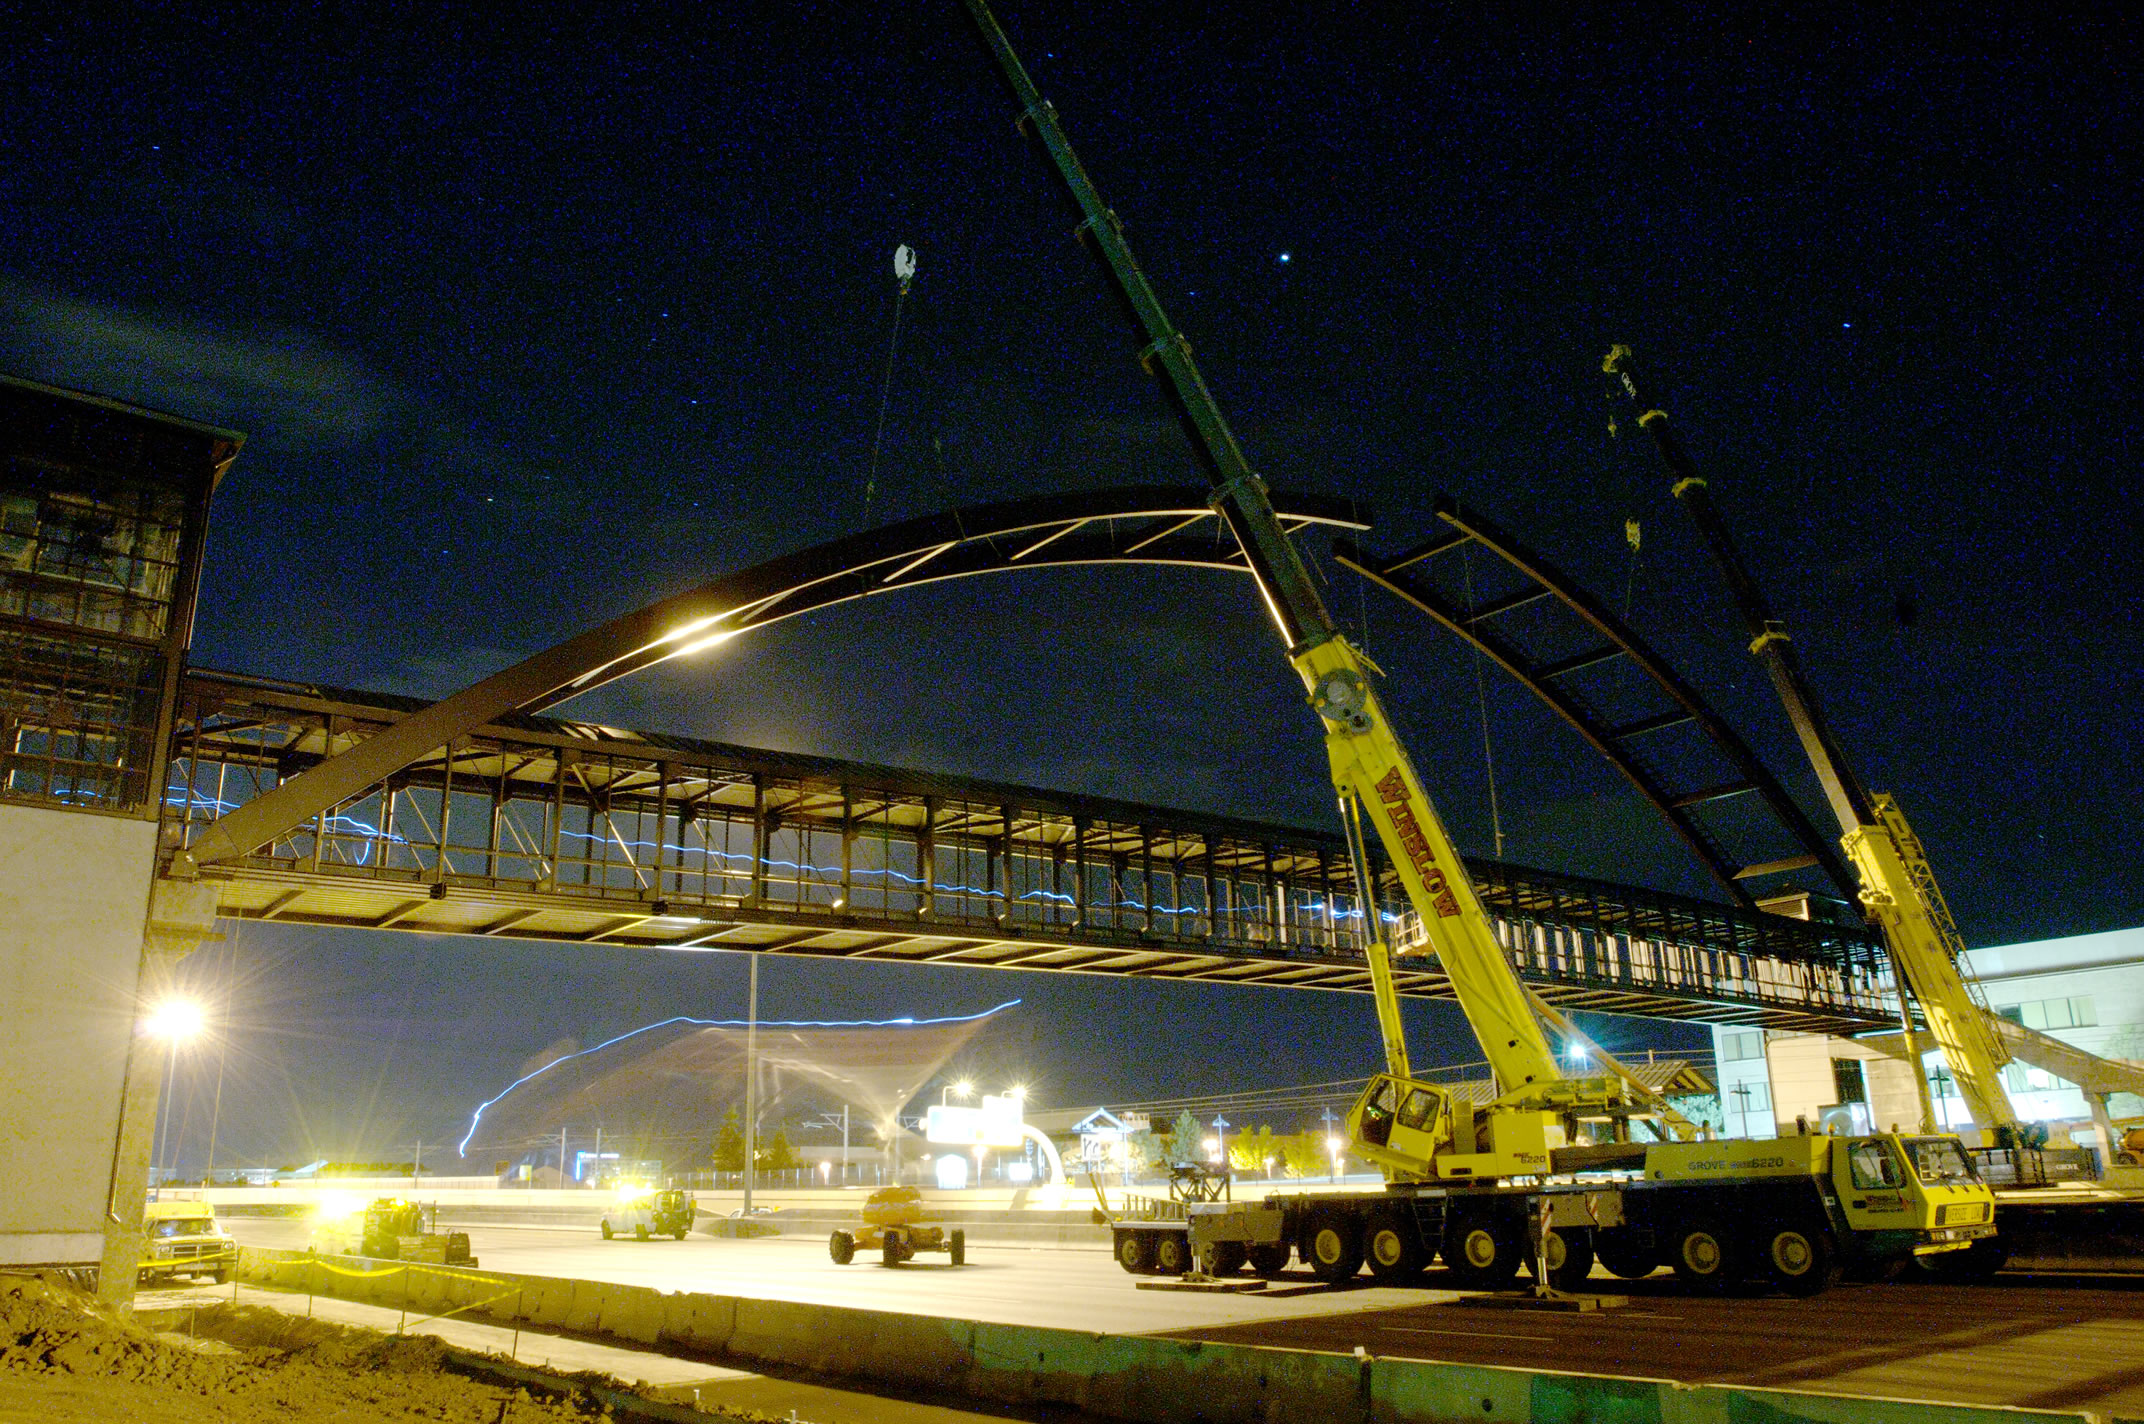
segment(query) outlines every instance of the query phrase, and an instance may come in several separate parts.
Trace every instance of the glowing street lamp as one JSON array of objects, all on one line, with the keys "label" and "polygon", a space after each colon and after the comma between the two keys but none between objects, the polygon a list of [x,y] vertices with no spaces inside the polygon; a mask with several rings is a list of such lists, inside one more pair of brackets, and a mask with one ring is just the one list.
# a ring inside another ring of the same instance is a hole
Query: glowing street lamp
[{"label": "glowing street lamp", "polygon": [[167,1045],[167,1070],[164,1082],[164,1100],[160,1135],[162,1150],[157,1160],[161,1171],[163,1155],[170,1152],[169,1122],[172,1100],[175,1096],[176,1050],[182,1042],[189,1042],[200,1034],[205,1022],[205,1010],[197,1000],[173,995],[154,1005],[143,1022],[142,1031],[149,1036],[163,1039]]},{"label": "glowing street lamp", "polygon": [[1337,1182],[1341,1154],[1346,1142],[1340,1137],[1336,1135],[1327,1137],[1326,1142],[1332,1161],[1332,1182]]},{"label": "glowing street lamp", "polygon": [[945,1086],[941,1094],[941,1105],[947,1105],[948,1094],[965,1100],[973,1096],[974,1086],[971,1080],[962,1079]]}]

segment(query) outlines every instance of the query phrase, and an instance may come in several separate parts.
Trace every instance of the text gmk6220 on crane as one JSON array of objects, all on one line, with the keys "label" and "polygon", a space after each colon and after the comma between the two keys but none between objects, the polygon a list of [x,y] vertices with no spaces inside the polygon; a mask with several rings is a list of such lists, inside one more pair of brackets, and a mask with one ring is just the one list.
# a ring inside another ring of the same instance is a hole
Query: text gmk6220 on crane
[{"label": "text gmk6220 on crane", "polygon": [[[1019,127],[1043,148],[1082,218],[1076,234],[1097,259],[1143,341],[1139,357],[1178,417],[1212,485],[1211,503],[1230,526],[1321,723],[1363,910],[1364,937],[1386,1061],[1348,1115],[1349,1152],[1383,1170],[1383,1190],[1272,1195],[1255,1202],[1187,1202],[1179,1219],[1115,1223],[1117,1257],[1130,1270],[1281,1271],[1293,1253],[1326,1281],[1350,1279],[1366,1264],[1381,1281],[1413,1278],[1440,1256],[1464,1285],[1506,1285],[1537,1253],[1553,1283],[1576,1283],[1598,1260],[1619,1276],[1645,1275],[1664,1264],[1701,1289],[1754,1278],[1813,1295],[1844,1266],[1963,1249],[1994,1230],[1991,1193],[1974,1177],[1957,1138],[1940,1135],[1805,1136],[1774,1141],[1667,1141],[1665,1105],[1603,1055],[1609,1074],[1567,1077],[1542,1026],[1550,1012],[1517,977],[1409,760],[1380,707],[1366,659],[1341,636],[1191,356],[1131,253],[1121,225],[1088,179],[1050,105],[1039,95],[984,0],[964,1],[1020,107]],[[1503,1091],[1483,1108],[1411,1075],[1386,936],[1366,856],[1364,821],[1373,827]],[[1580,1123],[1605,1124],[1612,1142],[1582,1144]],[[1659,1141],[1630,1142],[1631,1122],[1650,1123]]]}]

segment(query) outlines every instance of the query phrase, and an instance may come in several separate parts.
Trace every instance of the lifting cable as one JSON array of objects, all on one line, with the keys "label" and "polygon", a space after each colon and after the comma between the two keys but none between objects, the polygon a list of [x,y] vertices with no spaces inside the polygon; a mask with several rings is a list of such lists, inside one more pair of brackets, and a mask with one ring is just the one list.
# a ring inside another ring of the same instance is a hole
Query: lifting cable
[{"label": "lifting cable", "polygon": [[[1503,858],[1505,836],[1501,825],[1499,800],[1486,697],[1485,663],[1488,655],[1477,644],[1474,670],[1488,784],[1489,802],[1496,859]],[[1471,577],[1471,547],[1462,546],[1461,550],[1465,600],[1468,612],[1469,626],[1473,624],[1476,610]]]},{"label": "lifting cable", "polygon": [[915,254],[909,246],[902,245],[896,248],[893,265],[898,284],[898,293],[888,354],[882,379],[882,387],[872,450],[868,468],[863,511],[863,522],[868,527],[875,490],[875,475],[880,455],[902,316],[916,268]]}]

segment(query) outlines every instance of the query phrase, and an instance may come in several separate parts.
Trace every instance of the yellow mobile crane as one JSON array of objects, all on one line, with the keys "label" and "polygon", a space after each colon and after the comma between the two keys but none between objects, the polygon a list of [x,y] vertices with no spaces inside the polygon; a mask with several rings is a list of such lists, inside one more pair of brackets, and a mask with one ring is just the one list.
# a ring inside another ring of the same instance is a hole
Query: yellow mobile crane
[{"label": "yellow mobile crane", "polygon": [[[1807,1294],[1823,1288],[1839,1262],[1959,1249],[1992,1232],[1992,1201],[1953,1137],[1792,1138],[1786,1142],[1628,1142],[1630,1119],[1661,1116],[1661,1105],[1622,1074],[1566,1077],[1541,1025],[1545,1009],[1518,978],[1374,691],[1370,663],[1341,636],[1191,356],[1132,255],[1121,224],[1087,177],[1051,107],[1039,94],[983,0],[964,1],[1020,108],[1019,127],[1041,145],[1082,218],[1075,233],[1094,255],[1141,337],[1140,362],[1158,381],[1212,483],[1211,503],[1229,524],[1321,723],[1353,864],[1385,1061],[1347,1117],[1351,1152],[1380,1166],[1388,1181],[1384,1191],[1189,1204],[1177,1220],[1119,1224],[1118,1260],[1134,1272],[1196,1259],[1213,1271],[1282,1268],[1292,1247],[1321,1279],[1344,1280],[1363,1267],[1395,1281],[1419,1273],[1438,1253],[1464,1283],[1487,1286],[1511,1280],[1534,1229],[1551,1280],[1582,1279],[1598,1256],[1618,1273],[1644,1274],[1665,1263],[1704,1288],[1755,1275]],[[1480,1110],[1412,1076],[1363,823],[1375,831],[1503,1091]],[[1578,1122],[1607,1120],[1617,1142],[1577,1146]]]},{"label": "yellow mobile crane", "polygon": [[[2106,1099],[2116,1090],[2144,1095],[2144,1070],[2106,1060],[1990,1012],[1970,974],[1963,942],[1922,847],[1893,796],[1867,791],[1851,768],[1802,672],[1792,638],[1755,583],[1669,416],[1645,394],[1631,348],[1618,343],[1602,361],[1611,396],[1650,434],[1672,480],[1671,492],[1690,515],[1722,575],[1746,629],[1750,654],[1764,666],[1842,830],[1841,842],[1860,879],[1860,899],[1885,936],[1899,983],[1904,1034],[1901,1055],[1912,1065],[1925,1133],[1939,1126],[1911,1021],[1914,1006],[1943,1054],[1985,1148],[2007,1157],[2020,1184],[2046,1179],[2019,1164],[2047,1142],[2046,1128],[2021,1119],[2001,1081],[2002,1068],[2015,1057],[2077,1084],[2087,1097],[2107,1155],[2116,1147]],[[1985,1242],[1969,1256],[1973,1271],[1991,1273],[2006,1260],[2011,1242],[2035,1237],[2040,1253],[2076,1258],[2085,1238],[2104,1229],[2102,1200],[2068,1222],[2044,1198],[2005,1216],[2032,1217],[2032,1229],[2004,1230],[2003,1243]],[[2081,1254],[2097,1262],[2125,1253],[2086,1248]]]}]

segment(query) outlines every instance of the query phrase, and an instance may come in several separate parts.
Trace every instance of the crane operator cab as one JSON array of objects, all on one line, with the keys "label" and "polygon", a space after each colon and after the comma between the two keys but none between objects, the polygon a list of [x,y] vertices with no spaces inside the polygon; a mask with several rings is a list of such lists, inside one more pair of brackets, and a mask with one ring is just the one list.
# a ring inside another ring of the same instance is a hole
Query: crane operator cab
[{"label": "crane operator cab", "polygon": [[1548,1169],[1550,1140],[1554,1116],[1532,1106],[1495,1102],[1482,1109],[1455,1099],[1450,1088],[1388,1074],[1375,1075],[1347,1118],[1352,1153],[1380,1167],[1392,1180],[1483,1179],[1542,1173]]}]

